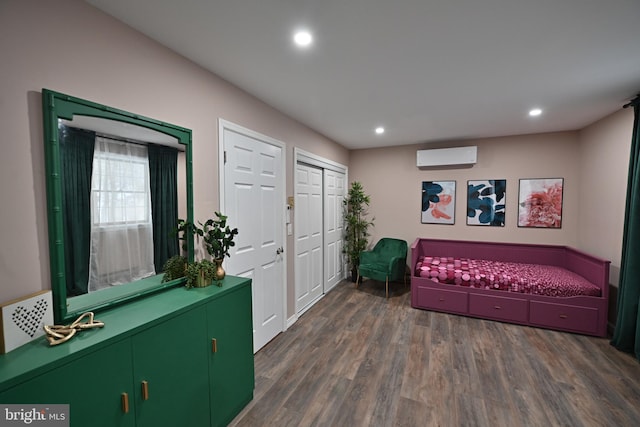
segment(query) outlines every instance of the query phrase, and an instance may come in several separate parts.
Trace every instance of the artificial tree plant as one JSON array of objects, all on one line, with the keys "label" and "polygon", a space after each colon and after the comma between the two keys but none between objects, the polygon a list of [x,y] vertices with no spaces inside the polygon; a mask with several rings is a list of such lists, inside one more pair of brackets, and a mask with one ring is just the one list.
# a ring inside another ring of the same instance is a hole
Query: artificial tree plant
[{"label": "artificial tree plant", "polygon": [[369,233],[368,228],[373,225],[374,217],[370,220],[367,218],[370,201],[370,196],[365,193],[362,184],[357,181],[353,181],[346,197],[343,201],[344,224],[345,234],[343,252],[347,255],[347,260],[351,273],[351,280],[355,282],[357,275],[357,269],[361,252],[365,250],[368,244]]}]

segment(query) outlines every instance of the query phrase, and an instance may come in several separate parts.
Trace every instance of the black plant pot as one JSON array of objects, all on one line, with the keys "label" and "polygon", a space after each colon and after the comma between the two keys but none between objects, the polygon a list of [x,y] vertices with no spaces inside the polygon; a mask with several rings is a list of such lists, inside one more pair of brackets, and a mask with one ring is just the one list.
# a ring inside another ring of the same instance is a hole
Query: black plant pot
[{"label": "black plant pot", "polygon": [[355,283],[357,280],[358,275],[357,273],[357,269],[355,268],[354,267],[351,271],[351,282]]}]

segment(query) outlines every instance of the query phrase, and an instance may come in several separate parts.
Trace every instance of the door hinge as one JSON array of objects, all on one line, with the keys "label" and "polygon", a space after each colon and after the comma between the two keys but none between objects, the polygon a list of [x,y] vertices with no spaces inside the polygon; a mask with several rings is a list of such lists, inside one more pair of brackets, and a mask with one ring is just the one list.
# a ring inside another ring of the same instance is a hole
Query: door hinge
[{"label": "door hinge", "polygon": [[223,164],[226,164],[227,162],[227,154],[226,149],[223,153]]}]

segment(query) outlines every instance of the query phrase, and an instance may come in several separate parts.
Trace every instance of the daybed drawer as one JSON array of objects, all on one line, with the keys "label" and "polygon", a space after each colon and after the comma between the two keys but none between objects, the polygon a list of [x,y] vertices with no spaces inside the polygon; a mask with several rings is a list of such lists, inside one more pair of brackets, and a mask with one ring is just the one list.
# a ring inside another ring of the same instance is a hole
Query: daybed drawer
[{"label": "daybed drawer", "polygon": [[469,313],[472,315],[490,319],[494,319],[524,323],[528,322],[528,302],[527,300],[508,297],[504,297],[483,295],[471,294],[469,297]]},{"label": "daybed drawer", "polygon": [[598,330],[598,309],[585,307],[573,306],[535,301],[531,301],[530,306],[530,323],[543,326],[593,334],[597,334]]},{"label": "daybed drawer", "polygon": [[417,306],[420,308],[425,308],[440,311],[460,313],[467,314],[468,310],[468,302],[467,293],[463,292],[444,289],[438,289],[422,287],[418,286],[417,293]]}]

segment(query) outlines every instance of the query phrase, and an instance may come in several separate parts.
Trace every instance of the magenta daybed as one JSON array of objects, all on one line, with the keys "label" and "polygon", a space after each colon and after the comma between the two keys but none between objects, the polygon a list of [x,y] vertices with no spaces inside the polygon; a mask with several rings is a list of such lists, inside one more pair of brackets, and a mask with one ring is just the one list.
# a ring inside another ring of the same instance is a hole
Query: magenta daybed
[{"label": "magenta daybed", "polygon": [[609,261],[602,260],[565,246],[445,240],[417,238],[411,247],[411,298],[413,307],[565,331],[605,337],[607,332]]}]

